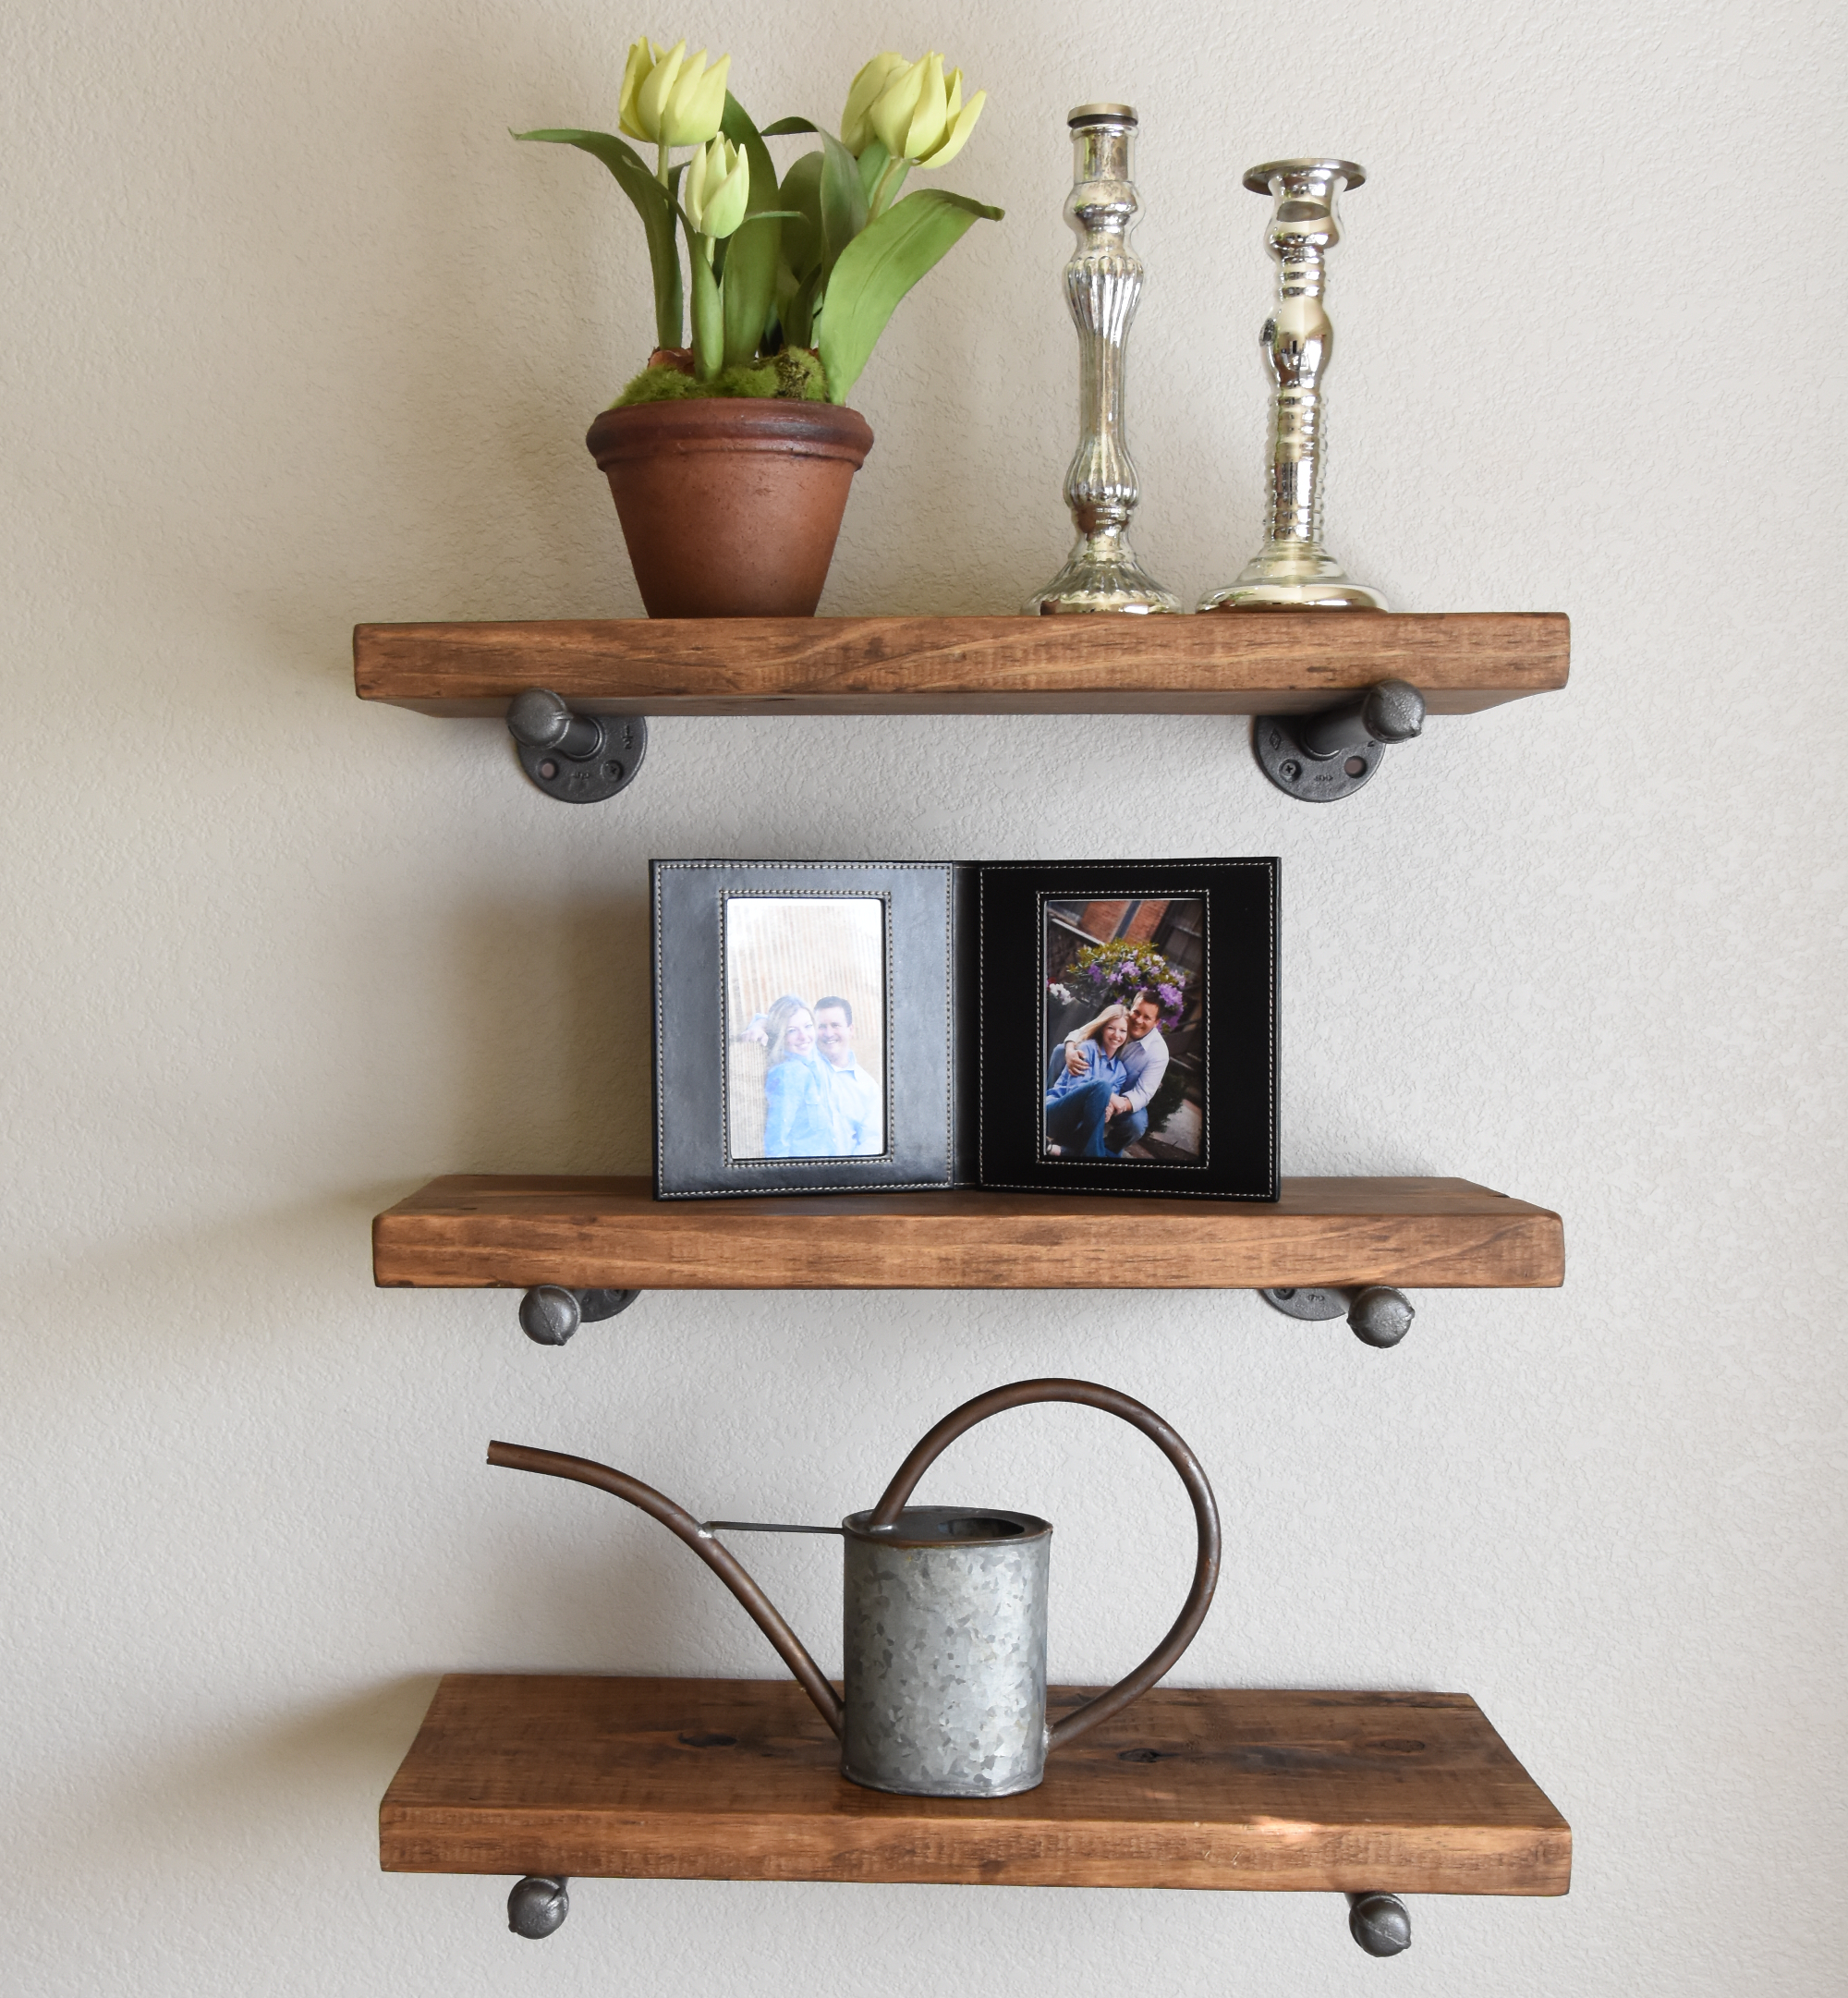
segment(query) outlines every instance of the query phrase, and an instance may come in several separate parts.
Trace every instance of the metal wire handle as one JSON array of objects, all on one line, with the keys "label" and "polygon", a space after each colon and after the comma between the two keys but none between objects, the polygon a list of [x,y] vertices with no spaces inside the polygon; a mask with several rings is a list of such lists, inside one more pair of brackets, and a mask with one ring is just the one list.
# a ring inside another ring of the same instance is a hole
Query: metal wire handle
[{"label": "metal wire handle", "polygon": [[1058,1748],[1124,1709],[1159,1681],[1179,1660],[1203,1624],[1216,1588],[1221,1557],[1221,1529],[1216,1504],[1209,1481],[1192,1451],[1166,1421],[1142,1403],[1116,1390],[1084,1381],[1051,1378],[1016,1383],[979,1395],[947,1415],[922,1438],[902,1464],[868,1520],[869,1530],[890,1530],[924,1472],[949,1444],[988,1417],[1026,1405],[1054,1401],[1072,1402],[1101,1409],[1133,1425],[1157,1444],[1176,1470],[1193,1504],[1198,1533],[1198,1553],[1193,1583],[1180,1614],[1156,1649],[1122,1680],[1051,1726],[1048,1747]]}]

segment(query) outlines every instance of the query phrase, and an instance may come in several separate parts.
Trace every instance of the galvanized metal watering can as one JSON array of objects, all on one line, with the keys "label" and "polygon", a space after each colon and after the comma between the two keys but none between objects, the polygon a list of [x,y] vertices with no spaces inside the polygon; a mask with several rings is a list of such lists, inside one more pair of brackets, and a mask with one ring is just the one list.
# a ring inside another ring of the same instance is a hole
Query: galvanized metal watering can
[{"label": "galvanized metal watering can", "polygon": [[[583,1458],[494,1441],[488,1462],[595,1485],[650,1514],[689,1545],[736,1594],[842,1742],[842,1773],[862,1786],[910,1795],[975,1797],[1016,1795],[1041,1783],[1046,1754],[1128,1706],[1173,1667],[1202,1625],[1217,1584],[1221,1530],[1212,1490],[1193,1454],[1170,1426],[1145,1405],[1103,1385],[1048,1378],[999,1387],[954,1409],[917,1444],[872,1510],[849,1514],[838,1529],[699,1520],[662,1493],[623,1472]],[[1115,1415],[1147,1434],[1173,1463],[1193,1503],[1198,1542],[1193,1583],[1181,1613],[1156,1650],[1120,1682],[1049,1726],[1046,1712],[1046,1637],[1051,1523],[1035,1516],[1003,1510],[906,1505],[924,1471],[951,1442],[985,1418],[1026,1404],[1075,1401]],[[843,1698],[760,1588],[717,1536],[723,1530],[840,1533],[845,1553]]]}]

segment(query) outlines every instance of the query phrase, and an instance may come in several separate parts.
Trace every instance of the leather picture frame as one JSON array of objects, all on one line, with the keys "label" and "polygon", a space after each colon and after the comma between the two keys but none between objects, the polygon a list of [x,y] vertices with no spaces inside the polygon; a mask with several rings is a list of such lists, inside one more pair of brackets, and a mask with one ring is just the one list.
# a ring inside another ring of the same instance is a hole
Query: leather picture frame
[{"label": "leather picture frame", "polygon": [[[944,1189],[964,1185],[1032,1192],[1274,1200],[1277,1197],[1279,861],[1262,859],[1015,862],[808,862],[703,859],[652,862],[655,1193],[662,1199]],[[827,1017],[841,956],[789,945],[738,965],[749,912],[784,910],[803,936],[808,904],[857,910],[856,934],[879,938],[856,961],[858,1049],[878,1048],[876,1061],[858,1062],[846,1096],[876,1107],[853,1127],[838,1120],[839,1085],[808,1038],[792,1050],[771,1029],[794,1007],[799,1035]],[[1101,985],[1098,963],[1170,964],[1185,995],[1161,1023],[1164,1090],[1154,1087],[1151,1034],[1141,1059],[1110,1036],[1105,1001],[1135,999],[1136,988]],[[1127,1065],[1079,1145],[1068,1140],[1073,1103],[1051,1101],[1090,1081],[1088,1048],[1071,1086],[1056,1082],[1066,1041],[1102,1022],[1104,1059]],[[813,1116],[797,1142],[772,1139],[771,1069],[800,1078],[792,1052],[815,1072]],[[1053,946],[1074,968],[1070,991],[1048,973]]]},{"label": "leather picture frame", "polygon": [[[962,871],[951,863],[857,863],[658,859],[651,864],[655,1039],[654,1157],[657,1198],[676,1198],[947,1188],[958,1182],[958,1102],[966,1094],[953,981],[967,953],[955,945]],[[802,987],[803,966],[772,960],[772,980],[736,1001],[746,1017],[727,1019],[727,911],[768,898],[790,905],[877,905],[882,932],[883,969],[877,1078],[879,1150],[857,1154],[844,1138],[837,1151],[804,1156],[762,1156],[763,1145],[733,1146],[740,1122],[733,1093],[764,1087],[762,1060],[743,1042],[755,1021],[748,1009],[768,1007],[784,987],[811,1005],[824,995]]]},{"label": "leather picture frame", "polygon": [[[1273,1201],[1279,1197],[1277,1125],[1279,861],[1273,857],[1233,859],[982,863],[977,871],[980,1032],[978,1071],[978,1148],[979,1184],[998,1189]],[[1048,1091],[1060,1074],[1063,1032],[1110,1002],[1133,999],[1142,976],[1135,967],[1167,962],[1155,952],[1164,919],[1185,942],[1188,963],[1170,1033],[1185,1053],[1161,1056],[1168,1091],[1142,1109],[1140,1123],[1114,1116],[1081,1150]],[[1104,959],[1074,993],[1050,975],[1049,954],[1062,932],[1078,968]],[[1114,952],[1125,967],[1123,986],[1099,981]],[[1148,1124],[1150,1108],[1166,1123]]]}]

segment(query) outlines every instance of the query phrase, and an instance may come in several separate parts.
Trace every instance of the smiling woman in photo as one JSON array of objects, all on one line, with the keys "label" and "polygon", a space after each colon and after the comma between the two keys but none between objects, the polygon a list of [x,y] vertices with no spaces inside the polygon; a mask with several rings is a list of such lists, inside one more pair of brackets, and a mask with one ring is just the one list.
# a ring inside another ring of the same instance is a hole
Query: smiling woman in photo
[{"label": "smiling woman in photo", "polygon": [[1056,1072],[1044,1098],[1046,1153],[1050,1156],[1112,1157],[1103,1139],[1109,1118],[1127,1111],[1129,1077],[1119,1054],[1129,1037],[1129,1011],[1124,1005],[1112,1004],[1072,1036],[1069,1045],[1077,1051],[1073,1060],[1082,1066],[1069,1066],[1062,1048],[1055,1056]]},{"label": "smiling woman in photo", "polygon": [[798,998],[785,994],[771,1006],[764,1019],[768,1064],[764,1082],[765,1104],[764,1155],[771,1158],[838,1155],[844,1149],[836,1127],[829,1069],[818,1052],[815,1021],[811,1009]]}]

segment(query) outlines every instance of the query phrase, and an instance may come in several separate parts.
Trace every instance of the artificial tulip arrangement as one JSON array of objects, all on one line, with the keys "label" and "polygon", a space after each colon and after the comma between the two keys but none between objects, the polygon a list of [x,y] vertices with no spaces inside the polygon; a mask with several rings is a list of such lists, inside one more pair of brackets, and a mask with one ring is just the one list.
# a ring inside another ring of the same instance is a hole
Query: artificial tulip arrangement
[{"label": "artificial tulip arrangement", "polygon": [[[897,304],[979,218],[1001,220],[1003,210],[937,188],[900,195],[911,168],[941,169],[963,148],[985,104],[985,91],[964,102],[960,69],[945,74],[942,55],[878,55],[859,70],[849,90],[838,140],[802,117],[785,117],[760,129],[726,89],[730,55],[707,67],[703,49],[688,58],[684,40],[668,50],[643,39],[630,48],[620,94],[620,131],[654,147],[653,168],[621,136],[585,130],[547,128],[516,137],[576,146],[603,162],[636,207],[644,226],[653,281],[657,346],[649,366],[626,387],[614,407],[699,397],[776,397],[845,404]],[[764,139],[796,132],[819,135],[821,146],[798,157],[779,180]],[[691,345],[686,347],[686,301],[690,293]],[[688,247],[684,287],[679,233]],[[671,153],[688,147],[692,157],[676,164]]]}]

